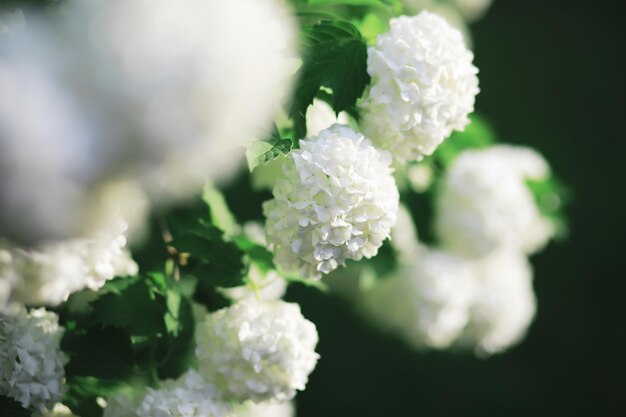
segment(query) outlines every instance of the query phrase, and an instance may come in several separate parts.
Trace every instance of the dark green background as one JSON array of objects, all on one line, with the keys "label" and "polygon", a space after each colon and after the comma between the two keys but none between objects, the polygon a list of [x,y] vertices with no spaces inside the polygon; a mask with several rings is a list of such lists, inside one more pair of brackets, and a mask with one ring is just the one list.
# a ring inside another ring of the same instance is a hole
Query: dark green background
[{"label": "dark green background", "polygon": [[502,141],[534,146],[550,160],[555,172],[573,188],[575,199],[568,212],[572,228],[569,241],[552,245],[534,259],[538,314],[524,343],[505,353],[486,360],[446,353],[417,353],[367,327],[343,302],[302,288],[291,289],[290,298],[302,302],[304,314],[319,326],[321,360],[305,392],[298,395],[298,417],[395,416],[626,416],[626,347],[624,343],[626,283],[624,168],[626,161],[624,102],[626,24],[621,0],[601,1],[495,0],[491,11],[472,28],[482,91],[477,100],[477,110],[491,121]]}]

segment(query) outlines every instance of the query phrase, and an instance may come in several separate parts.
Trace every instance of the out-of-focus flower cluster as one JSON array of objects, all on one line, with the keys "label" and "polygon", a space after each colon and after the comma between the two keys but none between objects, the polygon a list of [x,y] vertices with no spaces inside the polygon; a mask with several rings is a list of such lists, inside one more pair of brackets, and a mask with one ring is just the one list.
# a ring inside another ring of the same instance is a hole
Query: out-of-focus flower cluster
[{"label": "out-of-focus flower cluster", "polygon": [[294,23],[281,0],[240,0],[227,2],[211,0],[154,1],[146,0],[115,0],[99,2],[69,0],[60,14],[28,17],[27,29],[6,34],[0,52],[0,171],[0,234],[13,240],[29,242],[84,235],[83,227],[91,222],[89,208],[103,186],[122,180],[135,179],[153,200],[187,196],[196,191],[207,176],[219,179],[230,174],[243,154],[242,144],[264,129],[288,91],[294,53]]},{"label": "out-of-focus flower cluster", "polygon": [[[364,294],[361,303],[366,314],[383,327],[397,334],[417,348],[445,348],[451,346],[474,348],[478,354],[491,354],[507,349],[523,337],[535,314],[536,303],[532,285],[533,274],[526,256],[544,246],[555,232],[550,221],[541,214],[533,195],[524,181],[547,179],[550,170],[545,160],[531,149],[498,144],[482,150],[469,150],[460,154],[448,169],[438,189],[435,214],[440,249],[431,249],[421,245],[417,250],[411,242],[410,222],[404,219],[402,229],[391,233],[400,237],[392,242],[400,255],[401,266]],[[413,251],[413,258],[406,256]]]},{"label": "out-of-focus flower cluster", "polygon": [[106,281],[118,276],[128,276],[137,274],[137,267],[126,247],[126,223],[119,217],[116,222],[87,238],[75,239],[42,245],[35,248],[22,248],[5,241],[0,241],[0,310],[15,303],[30,305],[57,305],[67,300],[70,294],[83,289],[98,290]]}]

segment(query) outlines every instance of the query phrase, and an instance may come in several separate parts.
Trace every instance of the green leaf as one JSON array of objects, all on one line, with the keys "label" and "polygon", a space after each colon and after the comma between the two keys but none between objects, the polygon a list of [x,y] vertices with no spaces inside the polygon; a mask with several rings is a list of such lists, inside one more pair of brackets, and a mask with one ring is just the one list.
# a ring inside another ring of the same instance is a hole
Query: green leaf
[{"label": "green leaf", "polygon": [[19,403],[12,399],[6,396],[0,395],[0,409],[2,417],[30,417],[31,413],[26,409],[22,407]]},{"label": "green leaf", "polygon": [[70,359],[65,368],[67,377],[84,376],[90,376],[102,379],[122,379],[130,374],[133,368],[133,353],[130,338],[122,329],[110,326],[106,327],[95,325],[86,329],[75,332],[67,332],[62,341],[62,350],[68,354]]},{"label": "green leaf", "polygon": [[231,287],[243,285],[246,272],[246,266],[243,259],[244,254],[234,242],[226,241],[221,231],[214,226],[199,220],[195,226],[173,231],[174,237],[172,244],[179,252],[191,254],[188,264],[184,267],[184,271],[195,277],[206,285],[212,286]]},{"label": "green leaf", "polygon": [[326,87],[332,89],[332,106],[336,114],[356,104],[357,99],[361,96],[370,79],[367,70],[367,48],[365,42],[357,28],[349,22],[333,20],[324,20],[316,24],[302,28],[303,48],[304,52],[303,63],[298,73],[298,81],[290,110],[290,115],[294,120],[303,118],[309,106],[321,88]]},{"label": "green leaf", "polygon": [[205,203],[209,206],[211,222],[220,229],[227,235],[232,236],[238,232],[239,227],[235,217],[230,210],[222,193],[208,180],[204,189],[202,198]]},{"label": "green leaf", "polygon": [[168,296],[168,309],[173,321],[175,321],[175,332],[170,332],[170,336],[168,340],[169,343],[166,354],[159,354],[165,358],[160,361],[157,369],[159,377],[163,379],[173,378],[177,378],[195,364],[195,347],[196,347],[194,335],[195,329],[195,325],[191,302],[187,299],[183,297],[179,298],[175,296],[171,300]]},{"label": "green leaf", "polygon": [[288,283],[300,284],[309,287],[314,288],[324,293],[328,293],[330,290],[328,286],[322,281],[317,279],[305,278],[296,275],[286,274],[282,273],[282,275]]},{"label": "green leaf", "polygon": [[214,287],[206,285],[201,282],[199,282],[194,295],[194,301],[202,305],[210,312],[216,311],[223,308],[230,306],[232,303],[232,301],[221,293]]},{"label": "green leaf", "polygon": [[[130,336],[156,337],[165,332],[164,316],[166,312],[165,303],[165,298],[160,287],[162,283],[149,277],[134,278],[120,278],[112,281],[125,280],[134,282],[118,293],[112,292],[103,295],[91,303],[93,309],[92,318],[92,323],[98,323],[104,326],[113,326],[124,329]],[[111,286],[117,286],[117,282],[113,282]]]},{"label": "green leaf", "polygon": [[294,145],[293,139],[283,138],[278,127],[274,123],[272,130],[269,134],[267,139],[251,141],[246,150],[246,155],[249,171],[252,172],[257,166],[266,164],[276,159],[282,155],[288,155]]}]

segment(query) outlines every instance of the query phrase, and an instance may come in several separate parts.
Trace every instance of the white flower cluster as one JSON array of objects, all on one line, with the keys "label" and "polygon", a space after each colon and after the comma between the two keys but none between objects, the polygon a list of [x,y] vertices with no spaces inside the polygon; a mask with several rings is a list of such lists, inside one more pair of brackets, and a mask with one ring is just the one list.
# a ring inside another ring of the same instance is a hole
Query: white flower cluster
[{"label": "white flower cluster", "polygon": [[477,74],[478,70],[472,63],[474,54],[466,48],[462,34],[437,15],[425,11],[414,17],[401,16],[390,21],[390,31],[379,36],[375,45],[368,49],[368,72],[372,78],[372,85],[368,95],[362,104],[362,130],[377,146],[391,151],[395,159],[400,163],[412,160],[420,160],[423,156],[432,154],[439,144],[455,130],[462,130],[469,122],[468,116],[474,109],[475,96],[479,93]]},{"label": "white flower cluster", "polygon": [[234,408],[235,417],[295,417],[295,408],[292,402],[274,403],[275,402],[260,403],[248,402],[243,405]]},{"label": "white flower cluster", "polygon": [[538,180],[545,179],[549,174],[549,167],[545,160],[532,149],[507,145],[498,145],[481,150],[471,150],[463,152],[452,164],[446,174],[436,201],[436,211],[435,228],[442,244],[458,252],[473,256],[484,256],[499,248],[504,247],[530,254],[542,248],[554,233],[554,229],[550,221],[541,214],[532,194],[525,181],[529,179]]},{"label": "white flower cluster", "polygon": [[189,371],[178,380],[164,383],[158,390],[150,389],[140,403],[137,409],[137,417],[225,417],[230,415],[231,410],[230,406],[216,399],[217,392],[214,386],[208,383],[196,371]]},{"label": "white flower cluster", "polygon": [[416,348],[445,348],[456,345],[475,349],[478,354],[492,354],[507,349],[521,339],[533,319],[535,311],[535,301],[532,285],[532,274],[529,264],[523,255],[510,251],[499,251],[485,258],[466,258],[447,251],[423,249],[412,265],[407,265],[364,294],[362,302],[365,313],[383,328],[396,333]]},{"label": "white flower cluster", "polygon": [[317,363],[318,355],[315,350],[318,341],[318,337],[315,325],[303,317],[297,304],[287,303],[283,301],[262,301],[251,298],[247,298],[228,308],[221,309],[207,316],[204,322],[198,324],[196,330],[197,356],[201,374],[218,388],[226,400],[242,401],[251,400],[257,402],[272,400],[277,401],[285,401],[294,397],[296,390],[303,390],[312,371]]},{"label": "white flower cluster", "polygon": [[[526,180],[543,180],[549,176],[549,167],[545,160],[531,149],[506,145],[497,145],[485,149],[464,151],[454,160],[438,190],[435,214],[435,225],[442,250],[412,249],[408,232],[394,231],[399,236],[395,243],[404,265],[394,274],[381,282],[364,295],[363,304],[366,312],[383,326],[400,334],[413,346],[443,348],[452,345],[472,347],[480,354],[492,354],[506,349],[521,339],[534,317],[536,308],[532,282],[532,271],[526,256],[538,250],[545,245],[554,232],[551,222],[541,214]],[[405,219],[403,229],[409,229],[410,221]]]},{"label": "white flower cluster", "polygon": [[28,312],[22,308],[10,315],[0,313],[0,395],[8,396],[21,404],[24,408],[31,407],[41,411],[51,407],[60,400],[64,393],[64,356],[60,349],[60,342],[64,329],[58,325],[58,316],[41,308]]},{"label": "white flower cluster", "polygon": [[56,403],[50,410],[46,410],[39,414],[35,414],[34,417],[77,417],[71,411],[68,407],[60,403]]},{"label": "white flower cluster", "polygon": [[475,21],[482,17],[489,8],[493,0],[411,0],[404,0],[405,5],[411,10],[418,11],[425,10],[438,11],[443,7],[448,7],[460,15],[461,17],[469,22]]},{"label": "white flower cluster", "polygon": [[316,136],[300,141],[300,148],[291,152],[284,168],[284,178],[279,181],[273,191],[274,199],[265,203],[263,208],[266,218],[266,233],[269,246],[274,252],[276,265],[287,272],[298,272],[305,277],[319,277],[321,273],[329,273],[349,259],[358,260],[364,257],[369,258],[375,255],[395,223],[398,209],[399,194],[390,168],[391,158],[389,153],[375,149],[370,141],[347,126],[333,125]]},{"label": "white flower cluster", "polygon": [[0,241],[0,310],[9,303],[57,305],[65,301],[71,293],[87,288],[96,290],[103,286],[106,281],[118,276],[135,275],[137,271],[137,266],[126,249],[125,222],[118,218],[116,223],[111,225],[109,229],[96,233],[90,238],[76,239],[48,244],[32,249],[25,249]]},{"label": "white flower cluster", "polygon": [[503,350],[519,341],[525,334],[535,315],[536,307],[536,302],[532,284],[532,271],[529,263],[525,256],[516,252],[504,250],[490,255],[476,263],[476,272],[475,295],[470,312],[471,319],[460,338],[461,344],[474,347],[479,354],[492,354]]},{"label": "white flower cluster", "polygon": [[85,222],[86,211],[98,190],[109,182],[136,180],[148,194],[158,199],[184,197],[196,192],[207,176],[218,179],[233,172],[244,153],[242,143],[264,130],[289,89],[295,51],[295,24],[282,0],[178,0],[69,1],[63,13],[29,18],[29,28],[7,36],[0,62],[0,169],[8,174],[0,176],[0,235],[15,241],[37,242],[83,236],[79,226]]},{"label": "white flower cluster", "polygon": [[417,348],[428,347],[444,348],[453,343],[467,324],[469,319],[469,309],[474,298],[474,277],[471,264],[464,259],[447,252],[422,248],[419,257],[412,264],[404,266],[392,276],[385,279],[364,296],[363,300],[366,311],[380,326],[401,335],[404,339]]}]

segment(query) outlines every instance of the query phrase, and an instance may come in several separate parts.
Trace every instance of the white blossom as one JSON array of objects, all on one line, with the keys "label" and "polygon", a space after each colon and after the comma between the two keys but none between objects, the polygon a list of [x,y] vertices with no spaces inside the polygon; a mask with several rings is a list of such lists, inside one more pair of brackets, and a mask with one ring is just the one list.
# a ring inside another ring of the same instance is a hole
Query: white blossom
[{"label": "white blossom", "polygon": [[58,318],[56,314],[42,309],[38,309],[28,312],[24,309],[19,309],[9,314],[0,313],[0,395],[5,395],[20,403],[25,408],[32,407],[37,410],[41,411],[52,406],[61,399],[65,391],[64,380],[64,356],[60,348],[60,342],[64,329],[58,325]]},{"label": "white blossom", "polygon": [[408,264],[413,263],[416,257],[419,253],[421,249],[415,224],[414,224],[412,216],[408,208],[404,205],[400,203],[396,224],[391,231],[391,243],[398,255],[399,260],[403,263]]},{"label": "white blossom", "polygon": [[399,335],[410,344],[417,348],[431,347],[444,348],[452,344],[461,333],[469,319],[469,312],[474,295],[474,280],[472,262],[448,252],[423,248],[412,265],[403,266],[390,277],[385,278],[371,290],[364,293],[362,302],[365,313],[382,327]]},{"label": "white blossom", "polygon": [[279,299],[285,294],[287,287],[287,281],[276,270],[265,270],[252,261],[249,266],[247,278],[248,282],[246,285],[238,287],[228,288],[221,289],[221,292],[233,300],[241,300],[250,297],[257,297],[263,300],[275,300]]},{"label": "white blossom", "polygon": [[263,301],[248,297],[232,306],[207,315],[204,322],[198,324],[196,331],[197,353],[200,371],[207,380],[216,385],[226,400],[242,401],[249,400],[257,402],[272,400],[283,401],[293,398],[297,390],[304,390],[309,375],[317,363],[318,355],[314,350],[318,341],[318,337],[315,325],[303,317],[298,305],[281,301]]},{"label": "white blossom", "polygon": [[370,141],[347,126],[333,125],[316,136],[300,141],[300,148],[291,152],[288,161],[284,166],[284,178],[279,181],[273,191],[274,199],[265,203],[263,208],[266,218],[266,234],[270,249],[274,252],[276,265],[288,272],[297,272],[305,277],[320,277],[321,273],[328,273],[344,263],[348,259],[358,260],[364,257],[369,258],[375,255],[395,223],[398,209],[399,194],[390,168],[391,158],[389,153],[375,149]]},{"label": "white blossom", "polygon": [[489,8],[493,0],[412,0],[404,0],[404,2],[409,9],[413,11],[418,11],[425,10],[436,11],[443,7],[450,7],[460,14],[465,19],[469,22],[473,22],[482,17]]},{"label": "white blossom", "polygon": [[233,173],[244,154],[242,143],[265,129],[288,92],[295,54],[295,24],[283,0],[108,0],[68,2],[62,13],[29,19],[29,30],[14,34],[4,42],[0,68],[0,168],[9,174],[0,176],[0,235],[15,241],[37,242],[84,236],[80,229],[101,185],[116,181],[136,180],[151,197],[158,199],[184,198],[197,191],[207,176],[219,180]]},{"label": "white blossom", "polygon": [[[11,291],[7,301],[29,304],[57,305],[65,301],[71,293],[87,288],[96,290],[103,286],[106,281],[118,276],[136,275],[137,267],[126,247],[125,229],[127,224],[119,217],[116,223],[88,238],[76,239],[48,244],[32,249],[23,248],[0,241],[5,250],[0,251],[0,281],[9,281],[2,278],[2,268],[11,278]],[[3,269],[1,257],[9,261]]]},{"label": "white blossom", "polygon": [[276,402],[269,402],[261,403],[247,402],[242,405],[235,407],[234,412],[234,417],[295,417],[296,413],[295,408],[292,402],[284,402],[280,403]]},{"label": "white blossom", "polygon": [[542,248],[553,234],[554,229],[550,221],[541,214],[533,196],[525,182],[527,179],[540,180],[549,176],[549,169],[546,162],[541,156],[531,149],[506,145],[498,145],[486,149],[465,151],[453,162],[445,176],[436,201],[436,211],[435,228],[439,237],[444,245],[459,252],[474,256],[483,256],[501,247],[506,247],[530,254]]},{"label": "white blossom", "polygon": [[232,416],[230,406],[218,400],[216,388],[211,384],[206,382],[196,371],[191,370],[177,380],[164,382],[159,389],[148,388],[148,392],[141,401],[137,409],[137,417],[223,417]]},{"label": "white blossom", "polygon": [[362,127],[365,135],[381,148],[390,150],[398,162],[420,160],[423,156],[432,154],[439,144],[455,130],[462,130],[469,122],[468,116],[474,109],[475,97],[479,91],[478,87],[477,68],[472,64],[473,54],[465,45],[462,34],[437,15],[425,11],[414,17],[401,16],[390,21],[390,31],[378,36],[376,44],[368,49],[368,72],[372,78],[372,86],[362,105]]},{"label": "white blossom", "polygon": [[323,130],[334,124],[339,124],[348,125],[349,120],[348,116],[345,112],[341,112],[337,115],[329,104],[320,99],[314,99],[312,105],[307,109],[306,116],[306,120],[307,136],[316,136]]},{"label": "white blossom", "polygon": [[491,354],[499,352],[508,348],[519,341],[525,334],[535,314],[536,308],[536,302],[532,284],[532,271],[530,265],[525,256],[513,251],[500,251],[480,260],[476,267],[476,294],[471,310],[471,319],[461,338],[461,344],[474,347],[478,354]]}]

